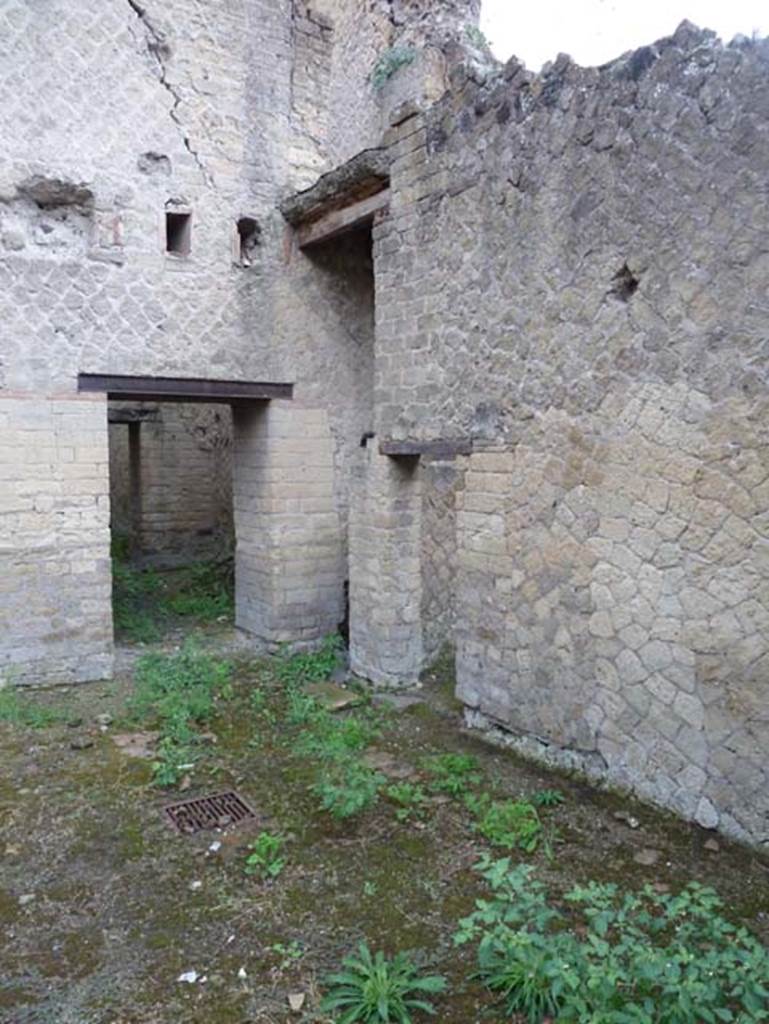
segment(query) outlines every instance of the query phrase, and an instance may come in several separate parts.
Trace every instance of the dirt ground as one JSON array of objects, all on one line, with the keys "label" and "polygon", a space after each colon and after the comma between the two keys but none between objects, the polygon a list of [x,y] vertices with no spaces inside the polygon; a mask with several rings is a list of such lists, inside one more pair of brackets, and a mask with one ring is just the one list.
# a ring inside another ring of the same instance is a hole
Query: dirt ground
[{"label": "dirt ground", "polygon": [[[458,919],[470,911],[482,888],[471,867],[489,846],[473,828],[471,816],[459,801],[433,797],[423,821],[398,821],[393,805],[383,800],[360,818],[338,823],[320,810],[305,767],[279,717],[271,728],[257,722],[247,695],[266,673],[266,660],[249,660],[228,626],[203,632],[203,642],[215,650],[234,649],[237,662],[235,693],[212,722],[207,752],[183,797],[235,789],[249,801],[258,816],[246,826],[188,836],[175,833],[161,809],[181,794],[151,786],[151,760],[120,748],[113,737],[126,733],[125,704],[132,687],[132,652],[125,652],[122,671],[111,682],[37,693],[30,700],[62,710],[65,720],[43,728],[0,722],[0,1021],[10,1024],[253,1024],[325,1021],[317,1006],[324,976],[364,938],[373,949],[410,950],[419,962],[448,976],[451,991],[437,999],[437,1020],[451,1024],[501,1021],[491,997],[472,979],[473,950],[451,944]],[[499,793],[518,796],[549,788],[561,789],[566,801],[549,813],[560,835],[552,850],[512,854],[513,860],[530,861],[556,894],[588,879],[613,880],[630,887],[650,882],[676,889],[692,879],[715,886],[726,903],[729,915],[769,941],[769,864],[756,854],[616,794],[604,793],[528,764],[463,732],[447,669],[428,675],[419,702],[391,709],[376,750],[388,754],[399,775],[420,782],[424,756],[438,752],[473,753],[487,783]],[[266,827],[288,835],[286,869],[270,882],[243,873],[248,841]],[[300,1012],[289,1009],[289,994],[305,996]],[[191,970],[198,975],[193,983],[177,980]]]}]

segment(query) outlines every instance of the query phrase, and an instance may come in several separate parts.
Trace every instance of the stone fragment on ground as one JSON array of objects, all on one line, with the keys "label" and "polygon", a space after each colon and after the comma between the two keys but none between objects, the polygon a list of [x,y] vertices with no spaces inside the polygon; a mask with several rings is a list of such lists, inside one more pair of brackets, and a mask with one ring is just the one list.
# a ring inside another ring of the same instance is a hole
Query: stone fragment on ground
[{"label": "stone fragment on ground", "polygon": [[636,852],[633,857],[633,861],[638,864],[644,866],[654,866],[658,861],[660,857],[660,851],[650,848],[645,848]]},{"label": "stone fragment on ground", "polygon": [[620,810],[614,813],[614,817],[615,819],[624,823],[631,829],[636,829],[640,827],[640,822],[628,812]]},{"label": "stone fragment on ground", "polygon": [[114,734],[111,739],[119,749],[128,756],[139,758],[150,758],[154,757],[153,749],[159,737],[159,732],[140,731],[140,732]]},{"label": "stone fragment on ground", "polygon": [[81,736],[77,736],[70,741],[70,748],[74,750],[81,751],[93,747],[94,741],[92,737],[85,735]]},{"label": "stone fragment on ground", "polygon": [[415,771],[413,767],[397,760],[394,756],[385,751],[373,750],[363,754],[363,760],[366,765],[374,770],[381,772],[390,779],[405,779],[413,776]]},{"label": "stone fragment on ground", "polygon": [[304,993],[292,993],[288,995],[288,1001],[290,1009],[295,1013],[301,1013],[306,998]]},{"label": "stone fragment on ground", "polygon": [[357,693],[329,681],[311,684],[307,686],[306,691],[312,697],[325,709],[332,712],[337,711],[360,704],[363,698]]},{"label": "stone fragment on ground", "polygon": [[425,698],[421,693],[410,691],[401,692],[389,691],[375,693],[372,698],[374,704],[380,706],[388,706],[396,711],[403,711],[413,706],[425,703]]}]

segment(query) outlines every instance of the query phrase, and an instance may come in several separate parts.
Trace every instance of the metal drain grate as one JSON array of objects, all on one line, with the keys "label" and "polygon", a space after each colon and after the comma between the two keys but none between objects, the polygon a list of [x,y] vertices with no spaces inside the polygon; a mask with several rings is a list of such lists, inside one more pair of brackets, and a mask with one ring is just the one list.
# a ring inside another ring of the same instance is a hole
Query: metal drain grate
[{"label": "metal drain grate", "polygon": [[164,813],[176,829],[182,834],[192,834],[200,831],[227,827],[254,818],[255,814],[243,798],[233,791],[220,794],[176,802],[163,808]]}]

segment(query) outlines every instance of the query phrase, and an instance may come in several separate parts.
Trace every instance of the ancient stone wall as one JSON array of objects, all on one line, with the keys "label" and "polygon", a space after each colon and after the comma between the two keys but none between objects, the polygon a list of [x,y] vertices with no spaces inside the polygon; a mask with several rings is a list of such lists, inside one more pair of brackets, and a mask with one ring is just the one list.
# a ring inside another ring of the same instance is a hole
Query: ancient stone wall
[{"label": "ancient stone wall", "polygon": [[759,841],[769,838],[767,789],[769,653],[769,406],[767,402],[767,212],[764,171],[769,161],[769,47],[766,43],[725,46],[684,24],[674,37],[601,69],[580,69],[564,58],[539,77],[512,62],[496,77],[455,68],[452,91],[425,116],[406,119],[390,132],[393,166],[391,216],[374,232],[377,287],[376,403],[378,435],[411,439],[472,438],[475,446],[458,515],[457,635],[459,691],[477,724],[496,723],[545,756],[581,766],[710,826]]},{"label": "ancient stone wall", "polygon": [[424,663],[433,662],[445,645],[454,643],[456,620],[456,600],[457,540],[456,505],[464,484],[464,460],[425,459],[422,468],[421,552],[422,572],[421,614],[423,626]]},{"label": "ancient stone wall", "polygon": [[26,395],[16,397],[6,394],[0,406],[0,630],[3,658],[0,662],[0,680],[23,684],[36,683],[51,677],[70,683],[108,675],[111,667],[111,630],[109,536],[109,495],[106,402],[99,398],[44,397],[33,404]]},{"label": "ancient stone wall", "polygon": [[[295,382],[297,402],[317,406],[335,456],[334,494],[343,546],[348,454],[370,426],[373,305],[371,261],[366,241],[352,241],[333,253],[306,256],[291,248],[291,235],[277,207],[281,196],[305,185],[330,156],[314,134],[315,108],[322,123],[322,98],[334,88],[328,47],[333,31],[319,18],[304,17],[289,0],[225,0],[205,9],[192,0],[87,0],[79,4],[53,0],[41,7],[14,0],[0,10],[0,93],[7,125],[0,156],[0,401],[6,426],[23,448],[35,442],[26,425],[33,420],[53,438],[58,430],[55,402],[82,403],[82,418],[100,416],[100,478],[82,499],[95,512],[107,493],[107,405],[77,395],[77,375],[84,372]],[[110,650],[108,532],[83,528],[76,542],[81,507],[60,493],[51,514],[68,528],[69,545],[89,558],[99,544],[99,586],[72,578],[69,596],[88,612],[49,633],[50,675],[43,672],[42,638],[33,652],[14,634],[3,634],[0,663],[41,681],[58,678],[58,665],[82,651],[84,676],[94,673],[90,652],[77,642],[78,630],[100,635],[105,666]],[[32,586],[27,566],[44,545],[64,573],[74,555],[61,554],[31,493],[3,519],[2,571],[11,589]],[[90,471],[91,434],[84,433],[81,446],[49,446],[45,472],[54,480],[62,472],[65,448],[85,474]],[[177,252],[168,251],[166,215],[190,215],[189,230]],[[10,446],[2,446],[9,459],[0,468],[12,494],[25,483]],[[244,248],[236,225],[249,217],[253,228]],[[340,561],[334,610],[341,601],[346,571]],[[46,598],[48,584],[36,576]]]},{"label": "ancient stone wall", "polygon": [[437,4],[429,0],[308,0],[308,6],[315,21],[324,19],[334,28],[328,38],[330,67],[322,94],[326,105],[321,119],[313,119],[313,132],[322,140],[329,167],[338,166],[365,148],[378,145],[387,126],[389,113],[400,101],[423,99],[426,83],[428,99],[438,99],[445,90],[447,62],[444,51],[469,44],[480,17],[480,0],[442,0]]}]

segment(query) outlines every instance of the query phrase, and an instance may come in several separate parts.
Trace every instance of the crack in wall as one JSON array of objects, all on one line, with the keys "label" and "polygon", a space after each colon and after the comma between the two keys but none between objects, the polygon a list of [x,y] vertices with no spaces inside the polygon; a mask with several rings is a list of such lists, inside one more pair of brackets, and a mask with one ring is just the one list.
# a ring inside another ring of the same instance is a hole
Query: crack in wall
[{"label": "crack in wall", "polygon": [[198,151],[192,147],[188,134],[178,112],[182,97],[168,80],[165,62],[171,51],[163,33],[152,23],[145,8],[136,0],[127,0],[129,6],[141,23],[147,42],[147,49],[154,57],[157,65],[159,81],[172,98],[173,104],[169,111],[170,117],[179,130],[185,147],[192,157],[200,171],[206,185],[213,187],[213,180],[202,161]]}]

